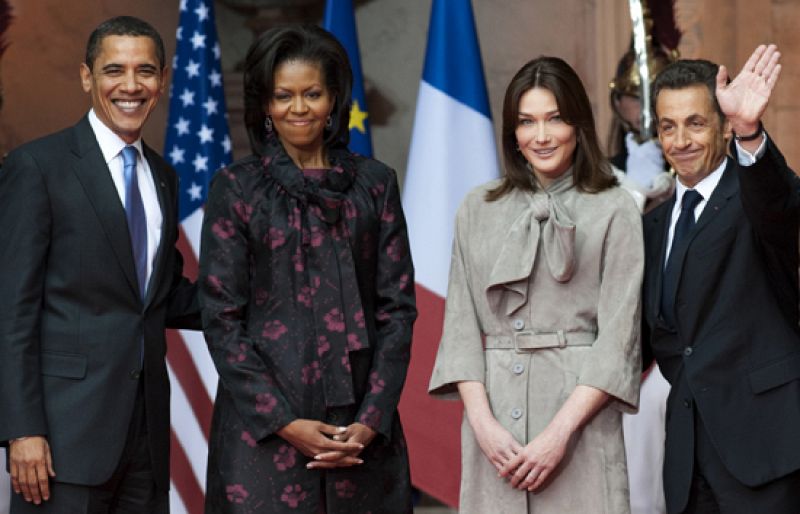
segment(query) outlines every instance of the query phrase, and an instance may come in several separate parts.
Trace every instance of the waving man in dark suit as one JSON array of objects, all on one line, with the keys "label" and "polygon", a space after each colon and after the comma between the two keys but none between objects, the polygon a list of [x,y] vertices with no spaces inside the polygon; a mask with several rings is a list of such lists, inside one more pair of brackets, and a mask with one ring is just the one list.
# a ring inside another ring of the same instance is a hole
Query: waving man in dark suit
[{"label": "waving man in dark suit", "polygon": [[[763,45],[757,48],[734,81],[728,83],[726,68],[704,61],[679,61],[664,69],[652,85],[658,132],[666,159],[678,174],[675,196],[645,216],[646,265],[644,304],[650,345],[664,374],[672,386],[666,417],[665,493],[668,513],[799,513],[800,507],[800,333],[798,326],[798,181],[760,122],[781,70],[777,48]],[[734,138],[727,158],[725,139]]]},{"label": "waving man in dark suit", "polygon": [[85,62],[80,70],[83,88],[91,97],[92,109],[77,125],[20,147],[9,155],[0,176],[0,348],[0,441],[9,444],[9,464],[14,492],[11,513],[159,513],[168,512],[169,387],[165,361],[165,325],[198,329],[199,321],[194,288],[182,276],[182,261],[175,247],[177,176],[164,160],[141,141],[141,129],[165,87],[166,69],[162,39],[149,24],[132,17],[117,17],[103,23],[90,35]]}]

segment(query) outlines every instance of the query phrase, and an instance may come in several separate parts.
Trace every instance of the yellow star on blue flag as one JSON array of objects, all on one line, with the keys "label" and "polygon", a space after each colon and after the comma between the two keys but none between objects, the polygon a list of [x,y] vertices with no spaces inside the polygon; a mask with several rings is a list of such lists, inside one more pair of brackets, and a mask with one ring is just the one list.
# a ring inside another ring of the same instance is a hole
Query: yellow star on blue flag
[{"label": "yellow star on blue flag", "polygon": [[372,147],[367,108],[361,67],[354,12],[352,0],[327,0],[323,27],[334,35],[346,49],[353,73],[352,104],[349,124],[350,136],[349,149],[356,153],[372,157]]},{"label": "yellow star on blue flag", "polygon": [[353,128],[362,134],[366,134],[367,124],[368,112],[361,110],[359,103],[357,99],[353,99],[350,113],[349,130],[352,132]]}]

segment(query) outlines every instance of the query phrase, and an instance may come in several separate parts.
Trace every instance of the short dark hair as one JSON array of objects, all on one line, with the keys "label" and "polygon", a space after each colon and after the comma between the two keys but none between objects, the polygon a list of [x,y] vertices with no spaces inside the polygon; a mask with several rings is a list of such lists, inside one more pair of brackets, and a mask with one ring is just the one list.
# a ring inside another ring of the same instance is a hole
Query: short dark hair
[{"label": "short dark hair", "polygon": [[657,75],[651,86],[652,107],[654,119],[658,119],[656,111],[657,98],[660,92],[665,89],[673,90],[678,89],[683,89],[695,86],[705,86],[715,109],[719,116],[721,121],[725,121],[725,116],[720,107],[716,97],[716,76],[720,66],[707,60],[699,59],[695,60],[681,59],[670,64]]},{"label": "short dark hair", "polygon": [[487,199],[491,201],[498,199],[515,188],[532,191],[536,190],[536,185],[526,159],[518,149],[516,130],[519,124],[519,106],[522,96],[531,89],[542,88],[551,92],[555,97],[561,118],[575,128],[577,145],[574,152],[573,169],[573,180],[576,187],[583,192],[596,193],[616,185],[617,181],[606,158],[599,146],[591,105],[583,85],[575,71],[562,58],[542,56],[527,62],[513,77],[506,90],[503,106],[501,139],[504,162],[504,177],[502,183],[487,194]]},{"label": "short dark hair", "polygon": [[245,123],[253,152],[260,155],[263,151],[266,138],[264,106],[274,94],[274,75],[277,68],[286,62],[295,61],[317,64],[322,71],[326,87],[335,100],[331,114],[332,122],[330,127],[325,129],[324,142],[325,147],[348,145],[349,139],[349,120],[351,103],[352,71],[345,49],[331,33],[317,26],[304,24],[278,27],[266,31],[250,46],[245,60],[244,85]]},{"label": "short dark hair", "polygon": [[119,16],[107,20],[100,24],[90,35],[87,44],[85,59],[85,63],[91,70],[96,59],[100,52],[103,39],[109,36],[135,36],[148,37],[154,42],[156,49],[156,54],[162,71],[165,67],[165,52],[162,38],[153,26],[141,19],[130,16]]}]

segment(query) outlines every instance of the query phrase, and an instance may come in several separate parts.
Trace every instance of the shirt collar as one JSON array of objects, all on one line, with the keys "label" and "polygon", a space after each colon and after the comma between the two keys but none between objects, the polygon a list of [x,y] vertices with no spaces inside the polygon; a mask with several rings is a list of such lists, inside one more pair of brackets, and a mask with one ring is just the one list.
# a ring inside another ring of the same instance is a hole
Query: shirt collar
[{"label": "shirt collar", "polygon": [[[124,141],[99,119],[92,108],[88,114],[88,119],[99,145],[104,158],[107,164],[117,157],[123,148],[129,145]],[[142,142],[141,137],[129,146],[136,147],[140,155],[143,159]]]},{"label": "shirt collar", "polygon": [[[692,189],[701,194],[703,201],[707,201],[717,186],[727,165],[727,158],[723,158],[721,164],[711,173],[695,185]],[[680,180],[676,180],[676,205],[680,206],[683,195],[688,189]]]}]

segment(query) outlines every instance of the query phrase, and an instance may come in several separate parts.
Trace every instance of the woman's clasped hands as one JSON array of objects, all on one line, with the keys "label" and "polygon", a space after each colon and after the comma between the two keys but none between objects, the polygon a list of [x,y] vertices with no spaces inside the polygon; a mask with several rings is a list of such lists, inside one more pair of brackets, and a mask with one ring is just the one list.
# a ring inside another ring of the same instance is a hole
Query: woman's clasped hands
[{"label": "woman's clasped hands", "polygon": [[352,466],[362,464],[363,460],[359,456],[362,450],[374,439],[376,432],[362,423],[356,423],[346,426],[337,426],[324,423],[319,421],[306,419],[296,419],[279,430],[277,434],[291,444],[306,456],[314,459],[305,466],[309,469],[329,469]]}]

